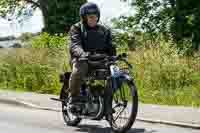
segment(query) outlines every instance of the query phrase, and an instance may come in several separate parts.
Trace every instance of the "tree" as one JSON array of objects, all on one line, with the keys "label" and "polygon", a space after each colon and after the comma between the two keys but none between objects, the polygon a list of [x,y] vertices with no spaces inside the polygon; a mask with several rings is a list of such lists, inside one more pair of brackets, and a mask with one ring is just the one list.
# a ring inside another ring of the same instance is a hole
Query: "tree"
[{"label": "tree", "polygon": [[[200,46],[200,24],[199,26],[200,20],[200,2],[196,0],[143,0],[132,0],[132,1],[131,5],[135,7],[136,11],[136,13],[133,19],[129,19],[129,23],[131,23],[130,20],[132,20],[132,25],[137,25],[141,29],[144,31],[151,33],[155,32],[171,34],[172,35],[174,40],[177,44],[181,44],[183,39],[193,39],[193,48],[197,50]],[[127,17],[126,20],[128,20]]]},{"label": "tree", "polygon": [[33,11],[38,8],[39,8],[42,13],[43,17],[44,27],[43,31],[45,31],[51,33],[59,33],[68,31],[70,26],[74,23],[78,21],[79,21],[79,9],[82,4],[86,2],[86,0],[1,0],[0,3],[0,16],[4,18],[9,18],[12,16],[17,16],[17,19],[18,17],[20,22],[24,16],[31,16]]}]

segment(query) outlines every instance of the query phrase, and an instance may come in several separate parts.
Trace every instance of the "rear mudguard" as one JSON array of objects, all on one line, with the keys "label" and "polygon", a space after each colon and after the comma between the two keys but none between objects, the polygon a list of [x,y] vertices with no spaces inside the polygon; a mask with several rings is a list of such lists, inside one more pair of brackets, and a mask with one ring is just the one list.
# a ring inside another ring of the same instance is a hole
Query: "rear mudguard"
[{"label": "rear mudguard", "polygon": [[60,82],[63,83],[60,93],[60,99],[64,99],[65,94],[64,96],[65,93],[63,92],[68,89],[69,85],[69,81],[71,73],[72,72],[66,72],[64,73],[63,73],[59,75],[60,79]]}]

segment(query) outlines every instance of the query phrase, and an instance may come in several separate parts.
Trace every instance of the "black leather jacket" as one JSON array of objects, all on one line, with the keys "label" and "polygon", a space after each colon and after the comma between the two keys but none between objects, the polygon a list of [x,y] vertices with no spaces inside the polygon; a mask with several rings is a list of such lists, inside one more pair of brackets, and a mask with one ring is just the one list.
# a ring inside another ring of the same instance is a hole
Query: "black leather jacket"
[{"label": "black leather jacket", "polygon": [[98,24],[95,28],[90,28],[86,26],[85,25],[83,30],[83,26],[80,22],[71,26],[70,33],[69,31],[70,37],[69,49],[70,55],[71,57],[70,62],[80,57],[85,53],[83,52],[89,52],[94,51],[104,53],[110,55],[110,56],[115,55],[116,55],[116,49],[112,44],[112,38],[111,31],[105,27],[101,25]]}]

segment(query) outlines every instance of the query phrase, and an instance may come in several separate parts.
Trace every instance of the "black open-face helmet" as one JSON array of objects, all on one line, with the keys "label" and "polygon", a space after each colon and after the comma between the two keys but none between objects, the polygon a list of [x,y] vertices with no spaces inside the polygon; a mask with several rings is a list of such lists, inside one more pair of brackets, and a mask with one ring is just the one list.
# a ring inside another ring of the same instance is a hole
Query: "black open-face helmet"
[{"label": "black open-face helmet", "polygon": [[98,6],[94,3],[90,2],[88,2],[84,4],[80,7],[80,16],[84,21],[86,16],[86,15],[95,14],[96,14],[98,18],[97,21],[98,22],[99,22],[100,16],[100,10]]}]

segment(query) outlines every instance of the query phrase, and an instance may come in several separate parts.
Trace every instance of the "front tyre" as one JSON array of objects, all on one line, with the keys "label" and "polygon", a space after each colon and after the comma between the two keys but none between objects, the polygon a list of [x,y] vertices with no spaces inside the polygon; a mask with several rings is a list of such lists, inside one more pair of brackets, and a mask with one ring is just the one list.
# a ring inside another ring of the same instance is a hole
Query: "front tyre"
[{"label": "front tyre", "polygon": [[129,130],[132,126],[136,119],[137,114],[138,110],[138,96],[136,87],[134,83],[134,82],[126,80],[124,81],[122,81],[122,83],[120,87],[117,91],[115,91],[113,95],[112,106],[114,113],[112,114],[112,118],[109,123],[112,129],[115,133],[123,133]]}]

